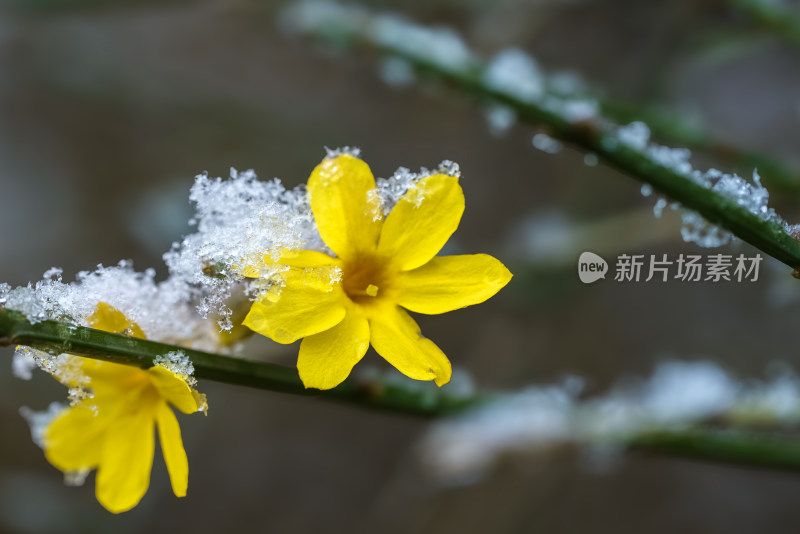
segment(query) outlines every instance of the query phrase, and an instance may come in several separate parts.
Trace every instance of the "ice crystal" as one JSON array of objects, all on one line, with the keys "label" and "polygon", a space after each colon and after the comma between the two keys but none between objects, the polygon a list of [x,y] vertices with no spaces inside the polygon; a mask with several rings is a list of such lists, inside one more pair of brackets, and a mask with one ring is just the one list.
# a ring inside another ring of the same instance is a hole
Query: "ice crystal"
[{"label": "ice crystal", "polygon": [[90,380],[83,371],[80,358],[67,354],[53,355],[43,351],[24,346],[17,346],[12,362],[12,370],[16,377],[27,380],[31,379],[33,369],[37,367],[51,375],[64,384],[68,385],[68,397],[71,404],[76,404],[82,400],[91,396],[88,388]]},{"label": "ice crystal", "polygon": [[626,126],[620,127],[617,131],[617,136],[620,142],[634,149],[642,151],[646,149],[650,140],[650,131],[648,126],[642,122],[632,122]]},{"label": "ice crystal", "polygon": [[689,210],[684,210],[681,215],[682,224],[681,233],[683,239],[687,242],[694,242],[699,246],[705,248],[710,248],[722,246],[732,242],[736,239],[731,233],[717,226],[710,223],[704,218],[696,212]]},{"label": "ice crystal", "polygon": [[457,33],[448,28],[429,28],[417,25],[400,16],[390,15],[372,16],[371,22],[366,28],[366,34],[376,45],[392,49],[412,58],[420,58],[435,65],[442,70],[451,71],[465,71],[474,65],[476,61],[471,52]]},{"label": "ice crystal", "polygon": [[416,78],[413,67],[406,61],[402,59],[393,57],[388,57],[381,61],[380,65],[379,74],[382,80],[388,85],[400,88],[408,86],[414,82]]},{"label": "ice crystal", "polygon": [[45,431],[54,418],[58,416],[63,410],[67,408],[64,404],[54,402],[49,405],[48,410],[42,411],[34,411],[27,407],[20,408],[19,413],[25,418],[29,425],[32,439],[39,447],[44,448],[44,444],[43,440]]},{"label": "ice crystal", "polygon": [[506,94],[524,102],[532,102],[540,98],[544,93],[544,82],[538,66],[532,57],[520,50],[511,48],[502,51],[495,56],[484,69],[483,76],[483,83],[489,88]]},{"label": "ice crystal", "polygon": [[554,154],[560,152],[564,145],[559,141],[543,133],[537,133],[532,139],[532,145],[540,151],[550,154]]},{"label": "ice crystal", "polygon": [[164,355],[158,356],[152,361],[156,365],[162,367],[179,376],[191,387],[195,387],[198,383],[194,377],[194,367],[188,356],[182,351],[172,351]]},{"label": "ice crystal", "polygon": [[498,137],[505,135],[511,127],[516,123],[517,117],[513,109],[506,106],[496,105],[491,105],[485,109],[484,115],[485,115],[491,135]]},{"label": "ice crystal", "polygon": [[528,388],[472,412],[468,416],[443,421],[433,426],[424,439],[421,448],[425,461],[430,463],[436,475],[451,482],[469,481],[482,474],[493,464],[501,453],[551,446],[553,442],[566,441],[572,433],[569,413],[574,400],[564,387],[554,387]]},{"label": "ice crystal", "polygon": [[[110,305],[139,326],[148,339],[208,351],[226,351],[225,338],[219,334],[220,328],[231,329],[234,312],[247,312],[251,299],[266,291],[280,292],[283,282],[279,272],[286,268],[271,261],[285,249],[307,249],[330,253],[318,233],[304,185],[288,191],[279,180],[259,181],[253,171],[239,172],[232,170],[229,179],[211,178],[205,174],[198,175],[188,195],[196,210],[191,222],[196,230],[178,242],[164,256],[169,274],[165,280],[156,283],[154,269],[137,272],[128,260],[111,267],[99,265],[96,270],[79,272],[74,282],[66,282],[60,268],[49,269],[38,283],[12,289],[8,284],[0,284],[0,302],[6,308],[22,312],[31,323],[53,320],[84,327],[100,302]],[[52,354],[20,346],[12,362],[14,375],[27,380],[36,365],[68,386],[73,404],[91,395],[89,379],[82,373],[81,358],[65,354]],[[422,178],[438,173],[460,177],[459,165],[446,159],[433,169],[421,168],[417,173],[401,167],[391,178],[377,180],[376,189],[369,193],[377,199],[375,218],[380,219],[390,212],[400,198]],[[191,363],[182,352],[172,352],[155,361],[193,384]],[[341,269],[333,268],[318,273],[332,286],[341,282]],[[354,147],[326,149],[328,157],[346,154],[357,157],[361,150]]]},{"label": "ice crystal", "polygon": [[708,362],[689,363],[672,361],[659,366],[641,396],[643,408],[655,422],[678,422],[716,415],[730,408],[738,392],[736,384],[718,365]]},{"label": "ice crystal", "polygon": [[323,35],[334,41],[352,39],[358,36],[368,40],[381,47],[391,48],[411,58],[422,59],[436,64],[438,68],[451,71],[462,71],[471,67],[475,61],[472,54],[458,35],[450,28],[428,28],[419,26],[398,15],[383,15],[377,16],[362,8],[330,1],[308,0],[295,2],[282,12],[280,21],[284,29],[290,32],[302,32]]},{"label": "ice crystal", "polygon": [[367,11],[354,5],[346,6],[334,2],[317,0],[315,1],[300,1],[292,3],[290,7],[281,13],[280,23],[285,30],[289,32],[305,31],[324,32],[334,38],[360,31],[366,22]]},{"label": "ice crystal", "polygon": [[259,270],[265,280],[277,273],[263,261],[266,254],[278,254],[282,248],[295,249],[299,248],[324,249],[313,221],[305,190],[301,188],[286,190],[279,180],[259,181],[253,171],[239,172],[232,168],[229,180],[213,179],[204,174],[197,176],[189,198],[195,204],[197,232],[187,236],[164,256],[173,284],[189,297],[199,301],[198,310],[203,317],[218,315],[221,328],[229,330],[232,326],[230,319],[231,311],[226,303],[231,297],[235,283],[244,279],[245,268]]},{"label": "ice crystal", "polygon": [[577,123],[591,120],[597,117],[599,112],[597,102],[589,99],[575,98],[558,99],[552,98],[548,100],[550,109],[557,112],[569,121],[573,123]]},{"label": "ice crystal", "polygon": [[64,484],[67,486],[82,486],[91,471],[92,470],[86,469],[85,470],[73,471],[64,471]]},{"label": "ice crystal", "polygon": [[12,361],[12,372],[15,377],[25,380],[30,380],[32,377],[32,373],[33,369],[37,368],[37,363],[33,356],[32,351],[29,347],[22,346],[18,346],[14,353]]},{"label": "ice crystal", "polygon": [[[646,124],[639,122],[633,122],[616,130],[616,141],[641,153],[656,163],[677,173],[718,194],[763,220],[777,224],[790,234],[792,227],[768,206],[769,194],[766,188],[762,185],[757,171],[753,172],[752,183],[734,174],[728,174],[713,168],[703,172],[693,168],[690,162],[691,153],[688,149],[666,147],[650,142],[650,131]],[[684,210],[682,217],[683,225],[681,233],[685,241],[695,243],[702,247],[715,247],[724,245],[737,240],[730,232],[707,221],[699,214],[690,210]],[[653,212],[659,217],[667,202],[659,198]],[[643,195],[647,196],[646,191],[643,186]]]},{"label": "ice crystal", "polygon": [[668,204],[666,200],[662,198],[659,198],[654,205],[653,210],[655,218],[659,218],[663,215],[663,210]]},{"label": "ice crystal", "polygon": [[[354,157],[359,158],[361,154],[361,149],[358,147],[345,146],[341,147],[333,148],[325,147],[326,153],[326,157],[330,158],[334,158],[341,155],[350,155]],[[247,171],[251,173],[254,171]],[[232,169],[232,173],[234,172]]]},{"label": "ice crystal", "polygon": [[204,328],[189,302],[190,296],[186,285],[173,278],[161,283],[155,283],[155,270],[149,269],[143,272],[134,271],[131,261],[121,261],[117,266],[107,267],[100,265],[93,271],[82,271],[77,274],[75,282],[65,283],[58,269],[50,269],[43,280],[27,286],[13,289],[1,289],[6,308],[22,312],[32,324],[50,319],[88,327],[86,320],[96,309],[98,302],[105,302],[120,310],[130,319],[138,324],[149,338],[167,342],[175,342],[195,340],[198,348],[213,348],[210,344],[203,342],[201,332]]},{"label": "ice crystal", "polygon": [[[384,216],[387,216],[392,209],[403,195],[420,180],[425,177],[435,174],[443,174],[457,177],[461,176],[460,168],[458,164],[450,160],[443,160],[436,168],[431,170],[423,167],[417,172],[413,172],[404,167],[399,167],[391,177],[387,178],[376,178],[376,184],[377,188],[372,194],[376,196],[379,201]],[[416,200],[421,201],[423,197],[419,196]]]},{"label": "ice crystal", "polygon": [[599,161],[599,160],[598,156],[594,153],[587,153],[584,157],[584,164],[590,167],[594,167],[598,165]]},{"label": "ice crystal", "polygon": [[[392,15],[384,15],[332,2],[307,1],[289,8],[287,17],[296,21],[290,25],[291,30],[325,36],[334,26],[351,39],[364,39],[387,53],[423,67],[427,66],[444,71],[464,73],[467,68],[481,75],[478,81],[487,92],[502,94],[498,100],[513,99],[521,103],[539,106],[573,124],[589,123],[610,135],[604,135],[600,141],[608,151],[623,146],[639,152],[653,162],[723,195],[764,220],[789,228],[785,222],[766,206],[768,195],[756,178],[753,186],[735,175],[717,174],[712,171],[702,172],[693,168],[690,162],[691,152],[687,149],[662,146],[651,142],[649,128],[645,123],[637,121],[624,126],[615,125],[601,115],[597,101],[588,97],[582,80],[568,73],[542,74],[533,58],[519,49],[502,50],[493,60],[484,64],[467,49],[463,42],[452,32],[426,28]],[[695,215],[685,215],[684,238],[704,246],[717,246],[735,239],[724,230],[708,223],[698,221]],[[514,113],[502,107],[490,107],[486,113],[492,135],[501,135],[514,122]],[[549,153],[557,151],[561,145],[542,133],[533,138],[534,147]],[[596,155],[587,155],[583,161],[590,166],[598,164]],[[657,205],[654,212],[659,213],[664,207]],[[336,22],[349,19],[347,24]]]}]

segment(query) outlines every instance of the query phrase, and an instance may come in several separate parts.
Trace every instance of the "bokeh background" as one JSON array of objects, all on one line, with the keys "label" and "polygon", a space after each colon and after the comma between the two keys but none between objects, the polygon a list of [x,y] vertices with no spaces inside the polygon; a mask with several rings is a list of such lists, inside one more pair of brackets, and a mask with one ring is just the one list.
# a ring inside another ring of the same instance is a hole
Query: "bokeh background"
[{"label": "bokeh background", "polygon": [[[586,395],[601,393],[623,376],[647,376],[661,359],[714,360],[739,378],[762,378],[770,362],[783,361],[800,368],[795,331],[800,302],[787,268],[766,262],[756,283],[579,283],[575,270],[578,250],[596,250],[612,262],[619,253],[694,254],[707,252],[680,240],[680,222],[672,211],[657,220],[635,181],[601,165],[586,167],[582,154],[568,148],[552,156],[530,146],[534,128],[518,124],[501,137],[491,135],[482,110],[471,98],[433,83],[391,88],[379,79],[377,58],[369,51],[339,52],[282,34],[275,19],[285,3],[254,0],[6,0],[0,4],[0,280],[16,286],[38,280],[46,269],[58,265],[70,281],[78,271],[131,258],[138,269],[153,267],[164,277],[162,254],[189,229],[188,190],[198,172],[227,177],[230,167],[255,170],[263,180],[279,176],[289,187],[303,182],[329,146],[357,145],[377,176],[390,176],[399,165],[415,169],[451,159],[461,164],[467,209],[450,251],[491,253],[509,265],[516,277],[495,299],[472,309],[419,319],[423,330],[479,388],[505,389],[557,381],[569,373],[586,378]],[[210,415],[180,418],[191,467],[189,497],[179,500],[173,496],[158,452],[150,490],[137,509],[117,517],[106,512],[93,498],[93,476],[80,488],[67,487],[31,440],[20,406],[42,409],[65,396],[62,386],[40,372],[28,383],[11,376],[11,348],[0,349],[0,487],[0,531],[12,533],[112,532],[395,532],[399,533],[534,532],[795,532],[800,520],[800,475],[634,453],[601,470],[579,454],[561,452],[506,459],[488,476],[469,485],[443,486],[429,476],[414,451],[429,421],[209,382],[199,385],[210,401]],[[369,2],[364,5],[402,13],[422,23],[453,26],[484,57],[512,45],[534,54],[544,69],[578,72],[597,93],[634,105],[657,106],[688,117],[726,143],[758,149],[800,168],[800,52],[765,32],[725,1],[545,0]],[[244,354],[291,365],[298,350],[261,339],[250,341]],[[775,191],[772,204],[791,222],[798,222],[797,194]],[[755,254],[747,245],[737,245],[718,252]],[[372,351],[360,366],[382,366]],[[697,166],[723,165],[700,155]]]}]

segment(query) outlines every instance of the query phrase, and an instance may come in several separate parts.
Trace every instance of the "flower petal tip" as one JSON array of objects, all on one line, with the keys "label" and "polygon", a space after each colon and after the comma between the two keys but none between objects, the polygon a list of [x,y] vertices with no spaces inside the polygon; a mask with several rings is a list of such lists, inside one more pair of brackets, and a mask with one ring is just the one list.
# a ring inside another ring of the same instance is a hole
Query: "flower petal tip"
[{"label": "flower petal tip", "polygon": [[445,377],[441,377],[437,376],[434,380],[434,383],[439,387],[446,385],[450,382],[451,378],[449,374]]}]

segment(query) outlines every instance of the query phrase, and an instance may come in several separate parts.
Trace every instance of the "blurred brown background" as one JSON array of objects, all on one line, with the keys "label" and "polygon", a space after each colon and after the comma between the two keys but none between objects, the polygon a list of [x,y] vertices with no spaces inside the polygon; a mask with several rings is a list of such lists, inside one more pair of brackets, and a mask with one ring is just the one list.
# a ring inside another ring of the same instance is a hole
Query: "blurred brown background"
[{"label": "blurred brown background", "polygon": [[[784,360],[800,368],[795,332],[800,303],[786,268],[763,265],[761,280],[751,284],[657,283],[620,284],[609,279],[587,287],[578,282],[573,263],[553,262],[525,244],[524,220],[547,233],[552,220],[567,220],[569,228],[594,228],[617,220],[590,243],[611,261],[619,253],[706,253],[681,240],[674,213],[655,219],[636,182],[604,167],[587,167],[575,150],[548,156],[531,147],[532,128],[517,125],[502,140],[491,136],[479,107],[471,99],[436,85],[418,83],[401,90],[380,82],[376,58],[368,51],[337,53],[282,34],[275,23],[281,4],[251,0],[148,1],[4,0],[0,10],[0,280],[16,285],[38,280],[48,267],[61,266],[70,281],[77,271],[130,258],[139,270],[152,266],[165,276],[161,254],[189,228],[188,190],[198,172],[227,177],[229,167],[255,170],[263,180],[278,176],[289,186],[303,182],[329,146],[356,145],[377,176],[388,176],[400,165],[414,169],[450,159],[460,162],[468,208],[450,250],[491,253],[508,264],[516,276],[503,292],[487,304],[445,315],[419,318],[424,331],[482,388],[503,389],[554,381],[571,372],[587,378],[587,394],[602,392],[620,375],[647,375],[661,358],[713,359],[741,378],[762,377],[769,361]],[[68,488],[31,440],[19,406],[41,409],[66,397],[62,387],[40,372],[28,383],[10,375],[11,348],[0,351],[6,367],[0,377],[0,531],[12,533],[112,532],[398,532],[429,533],[504,532],[796,532],[800,519],[800,475],[633,454],[609,469],[591,469],[580,455],[558,454],[508,460],[486,479],[467,486],[441,487],[422,470],[413,449],[428,422],[216,383],[200,383],[210,402],[209,417],[180,417],[191,468],[189,496],[181,501],[173,496],[158,452],[150,490],[138,508],[118,517],[105,512],[93,498],[93,477],[81,488]],[[545,70],[570,69],[582,74],[592,87],[619,100],[677,110],[708,128],[724,141],[758,149],[800,166],[800,52],[764,33],[724,1],[642,2],[632,0],[418,1],[363,4],[403,13],[422,23],[452,25],[484,57],[513,44],[535,55]],[[297,349],[259,340],[248,345],[247,354],[291,365]],[[797,197],[775,194],[773,203],[790,222],[798,221]],[[755,253],[748,246],[722,248],[723,253]],[[380,364],[371,351],[360,366]],[[698,158],[698,166],[723,164]]]}]

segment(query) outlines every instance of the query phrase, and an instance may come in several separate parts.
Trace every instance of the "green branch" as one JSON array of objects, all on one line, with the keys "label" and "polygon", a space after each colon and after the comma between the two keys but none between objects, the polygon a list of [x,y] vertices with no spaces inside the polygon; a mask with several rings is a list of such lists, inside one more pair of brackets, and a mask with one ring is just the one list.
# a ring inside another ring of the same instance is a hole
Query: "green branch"
[{"label": "green branch", "polygon": [[754,168],[758,170],[765,185],[776,188],[788,194],[796,195],[800,194],[800,171],[785,163],[764,153],[735,146],[716,139],[709,132],[674,113],[656,108],[631,105],[601,98],[598,102],[604,115],[619,123],[628,123],[640,120],[649,126],[654,137],[661,142],[678,145],[706,153],[737,168],[741,172],[751,172]]},{"label": "green branch", "polygon": [[540,104],[523,101],[513,96],[486,86],[475,72],[446,70],[423,58],[384,48],[384,52],[396,55],[413,64],[421,70],[434,74],[438,77],[479,97],[497,102],[514,110],[520,119],[535,124],[546,125],[553,135],[584,150],[595,153],[607,163],[629,176],[652,186],[661,193],[681,203],[683,207],[695,210],[711,223],[721,226],[765,253],[793,268],[800,267],[800,242],[788,235],[780,225],[760,218],[732,200],[657,162],[643,153],[620,142],[611,129],[598,120],[574,122]]},{"label": "green branch", "polygon": [[580,149],[596,154],[606,163],[632,178],[648,184],[661,193],[678,202],[684,207],[697,212],[710,222],[724,228],[743,240],[794,269],[800,267],[800,243],[789,235],[780,224],[762,219],[731,199],[656,161],[648,155],[621,142],[615,135],[615,126],[603,116],[595,116],[585,120],[572,120],[548,98],[525,99],[487,85],[483,79],[485,64],[473,57],[459,63],[432,54],[428,47],[413,47],[397,35],[387,38],[375,29],[393,18],[358,10],[349,11],[341,6],[342,13],[311,24],[299,24],[297,28],[321,39],[343,43],[367,43],[386,55],[404,60],[418,72],[443,81],[474,96],[481,101],[491,102],[511,108],[520,120],[546,128],[548,133]]},{"label": "green branch", "polygon": [[800,471],[800,441],[789,439],[785,436],[777,435],[767,435],[751,432],[694,428],[681,431],[658,431],[639,435],[630,442],[629,447],[633,450],[644,450],[656,453],[750,466],[760,468],[777,469],[787,471]]},{"label": "green branch", "polygon": [[32,324],[21,313],[0,308],[0,346],[24,345],[56,355],[68,353],[143,368],[152,368],[154,359],[173,351],[182,351],[193,364],[196,378],[290,394],[313,396],[356,404],[366,407],[423,416],[439,416],[458,411],[478,402],[478,397],[462,397],[449,394],[446,390],[426,388],[427,384],[411,387],[374,380],[351,378],[337,388],[327,391],[305,389],[295,369],[274,364],[209,353],[142,339],[134,338],[54,321],[45,321]]},{"label": "green branch", "polygon": [[[350,378],[337,388],[327,391],[304,389],[295,369],[267,363],[214,354],[53,321],[30,323],[21,313],[0,308],[0,346],[21,344],[54,354],[68,353],[143,368],[152,367],[155,358],[174,351],[182,351],[192,362],[197,378],[285,393],[318,397],[322,399],[349,403],[364,407],[418,416],[438,417],[457,413],[485,402],[490,397],[476,395],[466,396],[450,395],[446,389],[429,389],[425,383],[394,384],[374,379]],[[697,457],[713,461],[744,465],[796,470],[800,469],[800,442],[785,436],[766,436],[736,431],[697,429],[680,431],[649,431],[624,439],[623,446],[683,457]]]}]

